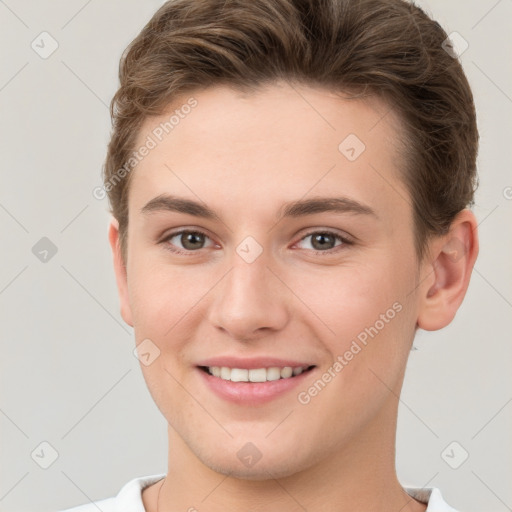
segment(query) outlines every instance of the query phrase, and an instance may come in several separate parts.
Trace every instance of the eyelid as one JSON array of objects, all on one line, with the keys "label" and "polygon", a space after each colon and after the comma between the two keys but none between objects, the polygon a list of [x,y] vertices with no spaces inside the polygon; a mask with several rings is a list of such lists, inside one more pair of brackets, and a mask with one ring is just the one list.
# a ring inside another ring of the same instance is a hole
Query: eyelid
[{"label": "eyelid", "polygon": [[166,249],[174,253],[183,254],[192,254],[200,252],[201,249],[194,251],[180,248],[172,249],[165,245],[168,244],[169,240],[179,235],[186,233],[198,234],[202,235],[206,238],[210,239],[215,246],[216,244],[212,238],[205,230],[197,228],[181,228],[174,231],[169,232],[163,236],[159,243],[164,245]]},{"label": "eyelid", "polygon": [[313,228],[305,233],[299,240],[300,241],[309,236],[313,234],[327,234],[332,235],[339,238],[346,244],[355,243],[356,238],[349,234],[345,232],[340,232],[331,228]]},{"label": "eyelid", "polygon": [[301,237],[294,245],[302,241],[306,238],[314,234],[324,234],[332,236],[338,239],[342,242],[329,249],[323,250],[307,249],[306,251],[313,254],[327,257],[330,255],[332,256],[338,254],[339,251],[346,249],[346,247],[355,244],[355,239],[346,233],[342,234],[335,230],[327,228],[314,228],[305,233]]}]

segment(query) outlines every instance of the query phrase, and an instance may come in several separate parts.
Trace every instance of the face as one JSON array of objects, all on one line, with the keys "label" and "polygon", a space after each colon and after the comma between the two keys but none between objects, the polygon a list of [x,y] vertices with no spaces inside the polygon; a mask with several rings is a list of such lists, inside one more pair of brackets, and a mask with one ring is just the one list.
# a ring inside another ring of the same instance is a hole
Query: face
[{"label": "face", "polygon": [[[410,196],[398,176],[401,163],[397,146],[399,125],[387,105],[376,99],[346,99],[322,89],[286,85],[282,82],[246,95],[221,86],[193,93],[192,108],[183,108],[190,96],[173,105],[165,115],[147,120],[141,130],[137,147],[152,146],[131,175],[126,280],[121,289],[122,316],[135,330],[136,343],[148,354],[141,367],[152,397],[174,431],[201,462],[218,472],[251,479],[285,476],[310,468],[352,445],[393,433],[397,400],[418,317],[417,283],[418,273]],[[177,108],[173,128],[161,128]]]}]

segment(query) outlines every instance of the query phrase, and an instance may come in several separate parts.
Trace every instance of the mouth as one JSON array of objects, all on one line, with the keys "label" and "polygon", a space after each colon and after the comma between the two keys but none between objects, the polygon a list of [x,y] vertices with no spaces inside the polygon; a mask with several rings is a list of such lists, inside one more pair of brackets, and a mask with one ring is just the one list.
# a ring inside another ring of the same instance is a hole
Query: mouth
[{"label": "mouth", "polygon": [[198,366],[198,368],[209,375],[220,379],[226,381],[251,384],[252,383],[262,383],[274,381],[294,379],[300,375],[309,372],[317,366],[311,365],[309,366],[298,366],[294,367],[290,366],[279,367],[277,366],[247,369],[241,368],[233,368],[222,366]]},{"label": "mouth", "polygon": [[263,405],[279,398],[283,400],[293,400],[293,395],[292,391],[298,387],[304,387],[309,380],[313,378],[319,366],[312,364],[313,358],[306,356],[302,359],[294,358],[280,358],[268,355],[260,355],[256,357],[242,357],[226,354],[195,362],[195,367],[202,383],[206,388],[224,401],[230,402],[240,406],[254,406]]}]

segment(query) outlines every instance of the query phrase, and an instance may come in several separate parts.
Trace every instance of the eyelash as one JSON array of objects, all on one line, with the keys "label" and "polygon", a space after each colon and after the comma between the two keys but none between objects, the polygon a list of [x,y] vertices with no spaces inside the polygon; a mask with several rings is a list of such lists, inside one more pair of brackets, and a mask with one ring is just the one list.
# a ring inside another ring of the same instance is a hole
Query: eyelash
[{"label": "eyelash", "polygon": [[[314,230],[304,235],[299,241],[300,242],[312,235],[319,234],[332,236],[343,242],[340,244],[330,249],[322,251],[316,250],[310,250],[313,254],[322,256],[327,255],[331,255],[338,252],[340,250],[345,246],[353,245],[354,242],[345,237],[342,236],[336,232],[328,230]],[[193,251],[189,250],[175,249],[171,248],[167,242],[175,236],[187,233],[192,234],[200,234],[207,238],[211,238],[208,235],[200,230],[188,230],[186,229],[173,232],[166,236],[160,243],[164,244],[164,248],[174,253],[189,256],[199,251],[200,250]]]}]

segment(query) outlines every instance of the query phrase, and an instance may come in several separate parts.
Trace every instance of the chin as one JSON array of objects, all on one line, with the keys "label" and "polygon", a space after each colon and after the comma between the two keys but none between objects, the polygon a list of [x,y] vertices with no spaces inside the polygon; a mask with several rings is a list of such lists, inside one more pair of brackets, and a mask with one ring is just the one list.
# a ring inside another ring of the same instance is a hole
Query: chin
[{"label": "chin", "polygon": [[213,444],[208,446],[203,445],[189,446],[203,465],[216,472],[224,475],[243,480],[261,481],[288,477],[304,471],[313,466],[322,458],[322,453],[305,446],[299,442],[295,443],[286,443],[284,439],[277,438],[272,443],[267,439],[256,440],[252,443],[246,438],[242,441],[237,439],[233,442]]},{"label": "chin", "polygon": [[287,477],[296,473],[300,470],[296,464],[290,464],[289,458],[284,464],[283,461],[270,461],[267,459],[264,463],[263,459],[251,467],[244,467],[243,464],[237,461],[234,464],[232,460],[220,463],[210,460],[202,460],[202,462],[212,470],[218,473],[234,478],[243,480],[260,481]]}]

